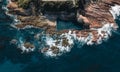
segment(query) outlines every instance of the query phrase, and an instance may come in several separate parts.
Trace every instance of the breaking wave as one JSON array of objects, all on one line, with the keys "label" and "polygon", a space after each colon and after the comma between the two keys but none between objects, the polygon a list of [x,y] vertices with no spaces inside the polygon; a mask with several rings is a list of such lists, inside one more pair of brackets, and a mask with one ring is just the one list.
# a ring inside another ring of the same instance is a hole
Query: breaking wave
[{"label": "breaking wave", "polygon": [[[34,51],[36,47],[38,46],[38,48],[43,54],[47,56],[54,57],[59,56],[65,53],[70,52],[74,45],[76,44],[78,48],[80,48],[84,45],[87,45],[100,44],[104,41],[107,41],[112,34],[113,30],[114,32],[117,27],[113,26],[114,24],[108,22],[108,23],[103,22],[103,27],[99,28],[95,28],[89,29],[96,32],[96,37],[94,33],[90,32],[87,33],[89,34],[85,37],[86,36],[80,36],[78,37],[76,33],[76,31],[69,30],[67,33],[57,34],[52,35],[48,34],[39,34],[39,32],[36,36],[37,38],[37,42],[41,42],[42,43],[38,43],[37,46],[33,46],[31,43],[26,43],[21,39],[19,39],[19,42],[18,47],[24,52],[29,52]],[[112,6],[110,10],[111,14],[112,14],[114,19],[118,19],[117,18],[120,14],[120,6],[116,5],[114,6]]]},{"label": "breaking wave", "polygon": [[120,5],[114,5],[116,6],[111,6],[111,9],[109,10],[113,16],[114,19],[117,19],[120,14]]},{"label": "breaking wave", "polygon": [[[67,32],[69,33],[64,33],[59,36],[59,39],[55,39],[49,36],[46,36],[46,40],[45,41],[47,46],[49,47],[47,51],[46,49],[45,53],[44,51],[45,55],[50,56],[58,56],[64,53],[72,51],[71,50],[71,49],[76,42],[79,48],[80,48],[84,45],[86,44],[87,45],[100,44],[104,41],[108,40],[109,38],[112,34],[112,32],[113,28],[111,27],[113,27],[112,24],[106,24],[101,28],[97,29],[93,29],[91,30],[95,30],[99,33],[98,34],[97,33],[98,37],[96,42],[93,42],[94,35],[90,32],[87,37],[77,37],[75,32],[72,33],[72,31]],[[59,51],[56,53],[54,53],[54,48],[52,51],[52,49],[54,46],[57,50],[57,47]],[[104,33],[105,34],[102,33],[103,31]],[[59,44],[56,44],[57,43]]]},{"label": "breaking wave", "polygon": [[30,47],[32,46],[27,43],[27,46],[26,44],[22,39],[21,37],[19,40],[18,49],[19,47],[22,51],[22,53],[26,52],[28,52],[26,53],[31,52],[35,50],[35,47],[34,46]]},{"label": "breaking wave", "polygon": [[[68,33],[64,33],[61,35],[60,36],[61,38],[57,41],[60,41],[58,45],[54,44],[56,43],[56,39],[55,41],[52,37],[47,36],[46,39],[46,43],[49,47],[47,51],[43,52],[46,54],[44,55],[51,56],[55,56],[60,55],[66,52],[70,52],[72,47],[74,44],[74,43],[78,43],[77,44],[80,49],[85,43],[87,45],[100,44],[104,41],[107,41],[112,34],[113,31],[115,31],[115,29],[119,27],[115,26],[117,27],[113,26],[113,24],[107,23],[103,23],[103,27],[101,28],[94,29],[94,28],[90,30],[96,30],[97,31],[97,35],[98,37],[95,43],[93,40],[94,38],[94,34],[91,33],[91,31],[87,37],[77,37],[75,32],[69,31]],[[118,19],[117,18],[120,14],[120,6],[118,5],[114,5],[116,6],[112,6],[110,10],[111,14],[112,14],[114,19]],[[63,46],[62,44],[63,40],[62,38],[66,38],[68,42],[68,45],[67,46]],[[54,52],[51,48],[54,46],[59,49],[59,52],[58,53],[54,53]]]}]

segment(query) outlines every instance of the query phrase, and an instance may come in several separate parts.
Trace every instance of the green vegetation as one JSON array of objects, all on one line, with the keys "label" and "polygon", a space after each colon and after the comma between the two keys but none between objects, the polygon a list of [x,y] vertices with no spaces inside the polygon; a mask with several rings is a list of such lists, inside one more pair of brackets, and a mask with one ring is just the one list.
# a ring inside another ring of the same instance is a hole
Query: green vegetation
[{"label": "green vegetation", "polygon": [[18,0],[18,3],[19,7],[26,8],[27,8],[32,0]]},{"label": "green vegetation", "polygon": [[74,7],[73,3],[70,1],[67,1],[63,2],[45,2],[41,3],[41,7],[44,8],[41,10],[46,11],[57,11],[55,12],[59,11],[57,12],[61,11],[72,10]]},{"label": "green vegetation", "polygon": [[47,2],[43,2],[40,0],[16,0],[18,3],[19,7],[26,8],[28,8],[31,2],[33,3],[36,9],[36,10],[49,11],[61,11],[70,10],[74,8],[74,6],[72,2],[71,1],[59,2],[60,1],[54,2],[53,1]]}]

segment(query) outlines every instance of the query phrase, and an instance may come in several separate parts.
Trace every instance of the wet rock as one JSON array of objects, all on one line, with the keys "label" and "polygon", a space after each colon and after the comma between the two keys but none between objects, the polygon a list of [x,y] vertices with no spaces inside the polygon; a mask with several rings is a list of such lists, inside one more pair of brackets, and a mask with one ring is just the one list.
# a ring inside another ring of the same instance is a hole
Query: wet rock
[{"label": "wet rock", "polygon": [[86,7],[85,11],[86,9],[86,14],[85,12],[87,18],[88,17],[90,20],[89,19],[90,23],[90,28],[101,28],[103,26],[103,22],[114,23],[115,23],[115,22],[110,12],[109,11],[111,6],[116,4],[119,3],[120,3],[120,1],[110,0],[103,0],[99,3],[93,3],[92,5],[92,3],[87,7]]},{"label": "wet rock", "polygon": [[89,28],[90,22],[88,18],[82,15],[79,15],[77,19],[78,22],[83,24],[84,28]]},{"label": "wet rock", "polygon": [[16,10],[15,8],[13,12],[18,15],[25,16],[30,16],[31,13],[30,10],[25,10],[21,8],[17,8]]},{"label": "wet rock", "polygon": [[[92,3],[88,4],[85,8],[84,15],[80,14],[77,19],[78,19],[78,22],[83,23],[84,30],[75,30],[71,30],[73,34],[73,31],[74,31],[78,38],[79,37],[88,37],[89,33],[92,33],[93,37],[92,42],[96,43],[97,41],[101,36],[98,35],[97,31],[92,31],[93,29],[97,29],[96,30],[103,27],[104,25],[104,24],[108,23],[112,24],[113,22],[113,26],[117,26],[115,22],[111,13],[109,12],[111,5],[118,4],[120,4],[120,1],[116,0],[103,0],[100,2]],[[55,25],[53,20],[53,22],[48,19],[50,18],[47,18],[47,17],[43,15],[44,16],[31,16],[25,17],[27,16],[21,16],[23,17],[19,18],[21,20],[21,24],[19,24],[15,25],[19,28],[22,28],[28,25],[29,25],[40,28],[44,29],[46,32],[47,33],[51,35],[52,36],[56,34],[60,35],[60,34],[64,33],[68,33],[69,30],[57,31],[56,28],[56,23]],[[63,39],[62,45],[66,47],[66,46],[70,45],[69,44],[67,39]],[[55,49],[55,53],[59,52],[58,51],[58,49],[54,47],[52,49],[53,52]],[[70,15],[63,15],[64,18],[64,16],[66,17]],[[49,49],[45,49],[45,53],[47,50]],[[86,27],[87,29],[87,31],[85,31]],[[57,41],[56,44],[58,44]],[[59,16],[61,15],[56,15]],[[56,16],[55,19],[56,21]],[[44,52],[44,49],[43,50]]]},{"label": "wet rock", "polygon": [[28,48],[32,48],[30,49],[35,48],[35,46],[29,42],[25,42],[24,45],[24,47]]},{"label": "wet rock", "polygon": [[64,38],[62,39],[63,41],[62,42],[62,46],[66,47],[69,46],[68,39]]},{"label": "wet rock", "polygon": [[57,46],[52,46],[51,49],[54,54],[58,54],[59,52],[59,48],[55,47]]},{"label": "wet rock", "polygon": [[19,16],[18,18],[21,22],[21,24],[14,25],[18,28],[24,28],[24,27],[29,25],[32,26],[46,30],[49,32],[55,32],[56,28],[56,24],[52,25],[54,24],[51,24],[50,20],[49,22],[48,19],[45,19],[41,16]]},{"label": "wet rock", "polygon": [[96,20],[91,20],[90,28],[101,28],[103,25],[102,24],[95,21]]},{"label": "wet rock", "polygon": [[99,37],[98,38],[98,33],[95,29],[95,31],[92,31],[93,37],[92,42],[96,43]]}]

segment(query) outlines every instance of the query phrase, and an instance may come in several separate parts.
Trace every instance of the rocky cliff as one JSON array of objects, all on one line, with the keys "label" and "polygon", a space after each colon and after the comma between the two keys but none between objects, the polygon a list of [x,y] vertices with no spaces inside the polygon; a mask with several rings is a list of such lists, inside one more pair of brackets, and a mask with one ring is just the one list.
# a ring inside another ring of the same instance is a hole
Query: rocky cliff
[{"label": "rocky cliff", "polygon": [[[74,10],[70,12],[73,12],[74,13],[78,11],[78,14],[81,15],[85,16],[81,18],[85,19],[83,20],[85,21],[86,19],[86,22],[90,21],[89,22],[88,24],[87,22],[87,26],[89,25],[90,28],[98,28],[102,26],[101,23],[102,22],[104,21],[105,22],[115,23],[113,18],[110,12],[109,11],[111,6],[115,5],[116,4],[120,4],[120,1],[118,0],[117,1],[113,0],[78,0],[77,6],[75,7],[73,6],[71,2],[56,2],[58,3],[54,2],[43,2],[36,0],[34,1],[30,0],[29,2],[27,1],[24,2],[23,5],[26,4],[28,4],[28,7],[29,5],[28,9],[18,8],[22,6],[19,6],[19,1],[20,1],[22,0],[18,0],[18,1],[17,5],[14,1],[14,0],[12,1],[14,2],[10,4],[9,3],[8,8],[12,10],[10,11],[21,16],[22,15],[31,15],[33,16],[37,14],[37,13],[35,12],[40,11],[38,12],[40,16],[41,13],[44,13],[49,12],[50,14],[51,15],[50,11],[51,12],[56,15],[58,12],[60,15],[60,12],[63,13],[61,14],[65,16],[64,17],[64,18],[62,18],[63,20],[66,17],[67,19],[67,16],[69,20],[71,16],[72,17],[76,15],[77,14],[70,15],[70,14],[69,10],[70,11],[71,9]],[[66,14],[66,13],[69,15],[65,15],[64,14],[64,12],[61,12],[62,11],[68,11],[65,13]],[[78,19],[79,19],[79,16],[78,17],[77,15]],[[30,6],[32,8],[29,8]],[[56,17],[58,16],[53,16]],[[21,18],[23,17],[18,17]],[[31,4],[32,2],[32,6]],[[67,13],[67,12],[69,12],[69,13]],[[68,8],[65,8],[66,7]]]},{"label": "rocky cliff", "polygon": [[[72,12],[78,12],[78,15],[76,16],[78,20],[79,23],[79,20],[82,20],[84,24],[83,25],[84,27],[89,29],[90,28],[99,28],[103,26],[102,23],[105,22],[114,23],[115,26],[115,24],[114,19],[112,15],[109,10],[110,10],[111,6],[115,5],[116,4],[120,5],[120,1],[119,0],[115,1],[117,0],[79,0],[77,1],[77,5],[75,6],[70,2],[53,2],[55,1],[51,2],[44,2],[36,0],[35,1],[29,0],[29,2],[26,0],[25,2],[24,0],[21,2],[21,0],[16,0],[19,2],[17,2],[14,0],[12,0],[13,2],[9,4],[8,3],[8,8],[11,10],[9,11],[18,15],[20,15],[19,18],[23,21],[24,18],[30,18],[32,16],[26,17],[21,17],[23,16],[30,15],[35,16],[37,11],[40,11],[39,16],[42,20],[43,18],[40,17],[44,17],[46,16],[40,16],[41,13],[50,12],[48,11],[53,12],[54,15],[53,14],[52,18],[54,17],[54,22],[56,18],[57,20],[57,17],[61,17],[59,16],[55,16],[57,15],[55,14],[55,12],[60,14],[60,11],[66,11],[70,12],[68,11],[72,9],[75,10]],[[61,19],[70,19],[70,17],[72,17],[76,15],[77,14],[74,14],[70,16],[70,15],[68,12],[68,15],[65,15],[63,13],[61,14],[65,16]],[[24,20],[23,25],[34,24],[33,26],[37,25],[41,25],[40,24],[32,23],[33,22],[26,23],[29,22]],[[29,4],[28,5],[28,9],[22,9],[25,7],[21,8],[24,4]],[[52,13],[48,14],[48,15],[52,15],[50,14]],[[41,22],[44,23],[46,22]],[[45,23],[48,24],[50,23]],[[19,3],[20,1],[21,3]],[[23,4],[21,4],[22,2]],[[74,17],[73,19],[75,19]],[[39,23],[41,23],[40,21]]]},{"label": "rocky cliff", "polygon": [[[38,4],[34,4],[34,2],[38,0],[36,0],[33,2],[27,2],[28,6],[28,8],[27,9],[22,7],[22,8],[18,6],[20,5],[14,2],[9,4],[8,3],[8,8],[13,11],[10,12],[18,15],[18,19],[22,22],[19,24],[15,25],[16,28],[23,29],[27,27],[28,26],[40,28],[44,29],[48,36],[48,41],[45,42],[49,44],[48,45],[48,48],[42,48],[41,52],[42,51],[44,53],[49,53],[56,56],[63,52],[68,51],[71,49],[71,45],[72,45],[74,41],[71,39],[73,38],[81,43],[89,45],[97,44],[101,44],[103,42],[101,41],[106,41],[112,35],[112,31],[113,31],[117,30],[118,26],[115,21],[116,15],[119,15],[119,12],[116,12],[116,10],[120,11],[120,0],[78,0],[77,4],[78,5],[72,8],[77,12],[76,14],[76,18],[75,18],[77,22],[81,22],[79,23],[84,27],[83,30],[77,30],[73,29],[57,31],[56,28],[56,21],[57,17],[61,17],[57,14],[55,15],[48,14],[48,15],[43,14],[43,15],[39,13],[45,13],[46,11],[50,11],[54,13],[52,14],[56,14],[53,12],[61,11],[65,11],[62,13],[65,20],[68,15],[64,15],[64,12],[69,12],[70,9],[71,11],[71,5],[69,2],[68,4],[64,3],[57,3],[57,4],[53,2],[43,3],[41,1],[37,2]],[[52,41],[53,42],[48,43],[50,38],[51,40],[52,36],[56,36],[57,39]],[[67,6],[67,10],[64,9],[64,5],[65,6]],[[42,3],[41,6],[39,4]],[[61,37],[61,39],[59,38],[57,37]],[[30,13],[30,14],[27,13],[31,12]],[[35,13],[37,12],[38,14]],[[19,5],[17,6],[15,5]],[[61,7],[62,5],[63,7]],[[55,7],[55,11],[54,9]],[[29,45],[28,43],[27,45]],[[47,8],[49,9],[46,9]],[[60,45],[62,46],[59,46]],[[62,48],[64,49],[61,49]]]}]

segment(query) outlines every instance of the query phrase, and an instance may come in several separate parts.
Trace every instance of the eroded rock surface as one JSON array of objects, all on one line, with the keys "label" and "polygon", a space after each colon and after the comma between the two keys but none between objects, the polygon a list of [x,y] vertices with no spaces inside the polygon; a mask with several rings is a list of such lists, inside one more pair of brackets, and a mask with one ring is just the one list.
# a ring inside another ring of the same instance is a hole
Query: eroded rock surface
[{"label": "eroded rock surface", "polygon": [[[56,20],[50,20],[46,17],[44,15],[36,16],[18,16],[18,18],[21,22],[21,24],[14,25],[18,28],[23,29],[28,26],[30,26],[44,29],[49,36],[58,35],[56,36],[61,36],[64,38],[61,40],[53,40],[56,42],[53,42],[53,46],[50,46],[48,42],[49,49],[48,47],[42,48],[42,50],[40,50],[44,53],[51,54],[54,56],[58,55],[57,54],[61,55],[60,54],[63,50],[64,52],[69,51],[72,44],[71,42],[75,42],[73,41],[69,40],[73,38],[78,40],[84,44],[85,42],[87,45],[100,44],[102,43],[102,41],[106,40],[111,36],[112,32],[112,30],[116,30],[118,27],[114,20],[114,19],[111,13],[110,14],[111,6],[118,5],[120,5],[120,0],[101,0],[97,2],[92,2],[87,5],[84,10],[84,14],[83,16],[80,12],[79,15],[75,17],[81,22],[83,22],[83,26],[86,27],[82,30],[66,30],[56,31]],[[63,46],[58,46],[61,44]],[[66,38],[67,37],[69,38]]]}]

